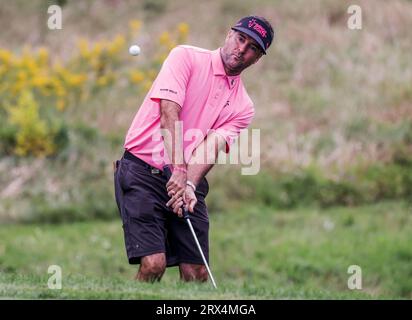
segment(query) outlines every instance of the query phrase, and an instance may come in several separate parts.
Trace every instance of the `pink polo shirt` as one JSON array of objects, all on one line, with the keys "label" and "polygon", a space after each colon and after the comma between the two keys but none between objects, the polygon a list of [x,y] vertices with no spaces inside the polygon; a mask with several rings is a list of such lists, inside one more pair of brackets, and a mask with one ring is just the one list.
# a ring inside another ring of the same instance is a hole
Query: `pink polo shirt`
[{"label": "pink polo shirt", "polygon": [[152,166],[161,169],[166,164],[170,163],[161,135],[160,126],[160,99],[172,100],[181,107],[179,119],[183,124],[183,142],[185,163],[188,163],[194,150],[204,139],[210,130],[214,130],[225,138],[227,144],[226,153],[241,130],[249,126],[254,114],[253,104],[247,93],[239,76],[227,76],[224,69],[220,54],[220,48],[212,51],[190,46],[182,45],[174,48],[169,54],[151,88],[139,109],[128,131],[124,145],[125,149]]}]

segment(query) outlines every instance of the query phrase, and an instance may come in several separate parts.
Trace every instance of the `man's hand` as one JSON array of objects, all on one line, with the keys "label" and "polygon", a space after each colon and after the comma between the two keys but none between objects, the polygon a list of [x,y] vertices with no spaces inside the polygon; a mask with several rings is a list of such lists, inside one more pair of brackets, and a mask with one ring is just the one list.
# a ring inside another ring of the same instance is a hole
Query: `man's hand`
[{"label": "man's hand", "polygon": [[182,217],[183,213],[181,206],[184,204],[186,210],[187,210],[192,213],[194,213],[194,208],[197,202],[197,199],[193,189],[189,186],[186,186],[185,192],[184,192],[183,196],[179,198],[171,205],[173,212],[177,214],[180,217]]},{"label": "man's hand", "polygon": [[192,187],[188,186],[186,186],[186,189],[184,195],[184,201],[186,210],[187,210],[192,213],[194,213],[194,208],[197,202],[197,198],[194,191]]},{"label": "man's hand", "polygon": [[[172,175],[166,185],[168,196],[172,198],[165,205],[172,207],[174,212],[177,213],[177,209],[183,205],[183,197],[186,187],[187,176],[186,172],[175,170],[174,169]],[[176,206],[176,212],[174,209]]]}]

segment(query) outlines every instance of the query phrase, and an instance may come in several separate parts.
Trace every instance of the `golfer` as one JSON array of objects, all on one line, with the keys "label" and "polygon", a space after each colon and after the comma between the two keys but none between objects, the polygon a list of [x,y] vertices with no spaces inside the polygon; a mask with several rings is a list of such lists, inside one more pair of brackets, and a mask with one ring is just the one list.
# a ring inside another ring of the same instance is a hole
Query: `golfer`
[{"label": "golfer", "polygon": [[[254,107],[240,77],[242,71],[257,62],[271,45],[274,34],[272,27],[266,19],[258,16],[249,16],[241,19],[229,30],[222,47],[212,51],[191,46],[181,45],[172,49],[133,120],[125,139],[123,156],[115,164],[115,196],[123,224],[126,251],[130,264],[140,264],[136,279],[143,281],[159,281],[167,267],[179,266],[181,279],[185,281],[207,281],[208,274],[188,226],[182,217],[182,205],[188,210],[193,227],[207,261],[209,257],[208,242],[209,220],[205,199],[210,188],[205,176],[213,166],[220,150],[229,151],[230,146],[241,130],[249,126],[254,114]],[[172,167],[172,176],[168,181],[162,170],[165,165]]]}]

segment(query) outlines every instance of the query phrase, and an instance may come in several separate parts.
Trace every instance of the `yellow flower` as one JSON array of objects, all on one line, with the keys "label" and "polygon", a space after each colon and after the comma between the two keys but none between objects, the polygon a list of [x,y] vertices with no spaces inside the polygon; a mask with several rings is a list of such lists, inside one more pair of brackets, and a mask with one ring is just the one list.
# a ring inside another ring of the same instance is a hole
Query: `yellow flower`
[{"label": "yellow flower", "polygon": [[16,125],[17,129],[16,140],[16,146],[14,152],[18,155],[23,156],[31,153],[37,156],[45,156],[54,153],[54,146],[50,135],[50,131],[45,121],[40,118],[39,107],[32,94],[30,91],[23,91],[18,99],[17,104],[8,108],[9,120],[10,123]]},{"label": "yellow flower", "polygon": [[50,82],[50,78],[44,75],[36,75],[38,76],[33,77],[31,81],[31,83],[34,87],[38,87],[39,88],[47,86]]},{"label": "yellow flower", "polygon": [[187,37],[189,32],[189,25],[186,23],[180,23],[177,27],[178,33],[177,42],[182,43],[186,42],[187,41]]},{"label": "yellow flower", "polygon": [[130,73],[130,81],[133,83],[137,84],[143,81],[144,79],[144,73],[138,70],[135,70]]},{"label": "yellow flower", "polygon": [[106,76],[102,76],[98,78],[96,82],[97,82],[97,85],[101,86],[105,86],[108,82],[108,78]]},{"label": "yellow flower", "polygon": [[179,34],[183,36],[187,36],[187,35],[189,31],[189,25],[186,23],[179,23],[179,25],[177,27]]},{"label": "yellow flower", "polygon": [[13,55],[10,51],[2,49],[0,49],[0,60],[3,64],[8,65],[10,65],[11,64],[13,59]]},{"label": "yellow flower", "polygon": [[80,55],[85,59],[89,59],[91,55],[91,53],[89,49],[89,44],[87,40],[83,38],[77,42],[78,49],[79,47]]},{"label": "yellow flower", "polygon": [[56,88],[56,92],[55,92],[58,97],[62,97],[67,95],[67,91],[66,88],[61,85],[58,85]]},{"label": "yellow flower", "polygon": [[67,78],[66,80],[68,85],[74,87],[78,87],[82,85],[83,83],[87,81],[87,75],[85,74],[70,74]]},{"label": "yellow flower", "polygon": [[22,67],[26,68],[29,74],[33,76],[39,72],[39,69],[37,65],[35,60],[31,57],[28,57],[23,60],[23,65]]},{"label": "yellow flower", "polygon": [[92,50],[92,55],[97,57],[101,55],[103,51],[104,48],[103,43],[104,42],[96,42],[94,45],[94,46]]},{"label": "yellow flower", "polygon": [[105,86],[112,83],[115,79],[115,75],[111,73],[106,74],[108,75],[100,76],[96,81],[98,86]]},{"label": "yellow flower", "polygon": [[125,44],[125,39],[123,35],[117,35],[113,40],[111,44],[108,44],[107,50],[109,54],[110,55],[114,55],[116,54],[122,50]]},{"label": "yellow flower", "polygon": [[162,45],[168,46],[167,45],[169,44],[170,40],[170,36],[169,32],[165,31],[160,35],[159,39],[159,43]]},{"label": "yellow flower", "polygon": [[26,81],[28,77],[27,78],[27,74],[26,72],[21,70],[21,72],[20,70],[17,74],[17,81],[25,82]]},{"label": "yellow flower", "polygon": [[5,65],[0,65],[0,77],[2,77],[7,71],[7,69]]},{"label": "yellow flower", "polygon": [[139,30],[141,26],[141,24],[142,24],[140,20],[134,19],[135,20],[130,20],[129,23],[129,28],[132,33],[136,34]]},{"label": "yellow flower", "polygon": [[43,47],[38,50],[38,64],[43,67],[47,65],[49,58],[49,53],[47,49]]},{"label": "yellow flower", "polygon": [[11,92],[13,96],[18,96],[20,92],[24,89],[25,89],[25,82],[19,81],[18,81],[14,83],[11,88]]}]

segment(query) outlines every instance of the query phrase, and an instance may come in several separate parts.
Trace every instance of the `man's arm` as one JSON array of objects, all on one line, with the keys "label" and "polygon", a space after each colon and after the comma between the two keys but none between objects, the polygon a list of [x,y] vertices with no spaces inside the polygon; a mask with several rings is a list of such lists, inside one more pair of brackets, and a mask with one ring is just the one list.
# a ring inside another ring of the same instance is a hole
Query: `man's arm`
[{"label": "man's arm", "polygon": [[160,123],[161,129],[166,130],[166,135],[164,135],[164,144],[168,155],[172,163],[173,167],[181,167],[184,171],[186,168],[186,164],[184,163],[183,148],[183,131],[182,124],[179,119],[180,106],[176,103],[172,101],[168,100],[160,100]]},{"label": "man's arm", "polygon": [[[218,133],[213,132],[208,135],[194,151],[188,165],[187,180],[192,182],[196,187],[202,178],[208,173],[215,163],[218,155],[219,151],[226,147],[226,140]],[[185,203],[186,209],[193,214],[197,199],[192,187],[188,185],[184,194],[183,194],[185,198],[183,202],[178,201],[171,205],[175,211],[176,209],[178,214],[180,217],[182,212],[180,208],[184,202]]]},{"label": "man's arm", "polygon": [[202,178],[207,174],[214,165],[216,161],[219,152],[224,149],[226,145],[226,141],[223,136],[213,131],[202,141],[202,142],[194,151],[192,156],[189,162],[188,167],[187,180],[192,182],[197,186]]},{"label": "man's arm", "polygon": [[[160,100],[160,123],[161,129],[167,130],[164,136],[164,141],[165,149],[172,163],[174,169],[171,177],[166,185],[168,195],[173,198],[168,203],[174,207],[179,208],[179,203],[183,203],[181,199],[186,187],[187,176],[186,169],[186,165],[184,161],[183,146],[183,137],[182,124],[179,120],[180,107],[177,103],[167,100]],[[173,212],[178,213],[177,208]],[[179,201],[174,205],[175,200]]]}]

